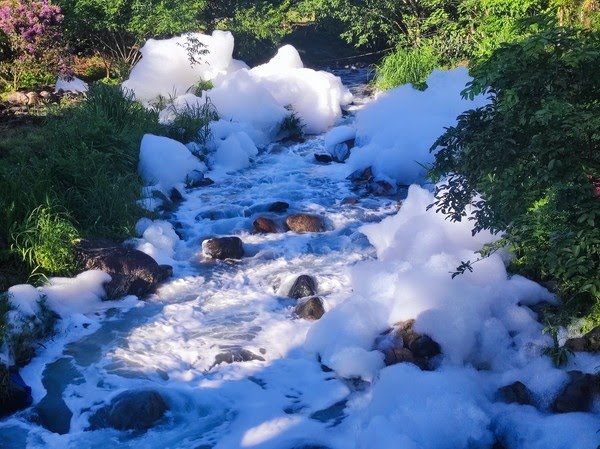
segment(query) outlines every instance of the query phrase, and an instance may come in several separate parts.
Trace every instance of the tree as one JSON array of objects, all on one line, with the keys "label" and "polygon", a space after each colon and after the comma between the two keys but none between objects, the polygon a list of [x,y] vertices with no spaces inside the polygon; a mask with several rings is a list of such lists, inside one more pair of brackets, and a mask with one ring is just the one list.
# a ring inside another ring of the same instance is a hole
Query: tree
[{"label": "tree", "polygon": [[596,76],[600,63],[600,33],[560,27],[546,24],[544,30],[517,43],[503,45],[486,60],[476,65],[471,72],[474,78],[463,94],[470,97],[484,93],[490,96],[490,103],[485,107],[462,114],[456,126],[447,129],[431,149],[438,149],[432,171],[435,177],[445,177],[436,191],[435,208],[457,222],[465,218],[467,206],[476,206],[473,233],[486,229],[504,235],[499,245],[509,245],[516,257],[512,264],[513,269],[538,279],[555,280],[560,283],[562,293],[579,305],[600,304],[600,198],[597,191],[600,178],[600,79]]}]

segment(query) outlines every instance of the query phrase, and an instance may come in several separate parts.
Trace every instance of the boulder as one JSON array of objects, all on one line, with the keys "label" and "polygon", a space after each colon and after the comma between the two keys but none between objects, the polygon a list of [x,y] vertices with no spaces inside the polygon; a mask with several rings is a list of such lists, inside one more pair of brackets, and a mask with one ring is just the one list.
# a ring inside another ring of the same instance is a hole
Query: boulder
[{"label": "boulder", "polygon": [[509,385],[499,388],[497,392],[497,397],[502,401],[508,403],[515,403],[523,405],[533,405],[532,393],[521,381],[517,381]]},{"label": "boulder", "polygon": [[300,275],[295,281],[288,293],[288,297],[296,299],[313,296],[316,294],[316,282],[314,278],[308,275]]},{"label": "boulder", "polygon": [[265,361],[264,358],[246,349],[242,348],[232,348],[215,356],[215,361],[211,368],[222,363],[230,364],[236,362],[245,362],[255,360],[261,361]]},{"label": "boulder", "polygon": [[326,230],[325,224],[322,218],[318,215],[302,213],[289,215],[286,219],[286,224],[290,230],[298,233],[317,232],[322,232]]},{"label": "boulder", "polygon": [[170,190],[169,194],[169,198],[171,202],[176,203],[183,201],[183,196],[179,190],[174,187]]},{"label": "boulder", "polygon": [[172,272],[172,266],[160,266],[153,258],[139,250],[117,246],[112,246],[103,241],[93,241],[87,240],[81,242],[76,250],[76,258],[81,271],[97,269],[107,273],[113,278],[105,287],[108,299],[114,299],[128,295],[134,295],[141,297],[154,291],[159,283],[168,278]]},{"label": "boulder", "polygon": [[151,390],[135,390],[133,391],[127,391],[118,395],[107,405],[98,410],[91,416],[89,421],[90,425],[89,429],[94,430],[102,428],[113,428],[119,430],[126,430],[145,431],[154,426],[164,415],[168,407],[161,395],[155,391]]},{"label": "boulder", "polygon": [[193,170],[186,178],[186,188],[195,188],[202,187],[214,184],[213,180],[205,176],[201,171],[197,170]]},{"label": "boulder", "polygon": [[330,154],[322,153],[315,153],[314,156],[317,162],[324,163],[329,163],[333,162],[334,159],[333,158]]},{"label": "boulder", "polygon": [[277,233],[281,232],[280,227],[271,219],[264,217],[258,217],[253,224],[253,233]]},{"label": "boulder", "polygon": [[406,321],[397,323],[391,328],[379,335],[375,341],[375,349],[380,350],[384,355],[384,360],[387,365],[398,363],[407,362],[413,363],[423,369],[430,369],[430,359],[441,353],[441,349],[438,343],[426,335],[418,334],[414,329],[414,320],[408,320]]},{"label": "boulder", "polygon": [[294,309],[294,313],[300,318],[311,320],[318,320],[324,315],[325,311],[323,301],[320,297],[314,296],[300,302]]},{"label": "boulder", "polygon": [[342,200],[342,205],[354,205],[358,203],[359,202],[358,198],[354,197],[347,197]]},{"label": "boulder", "polygon": [[351,181],[354,182],[367,182],[373,179],[373,172],[371,167],[368,167],[364,169],[359,169],[351,173],[346,179]]},{"label": "boulder", "polygon": [[27,386],[19,374],[17,368],[8,368],[7,366],[0,364],[0,418],[7,416],[30,406],[32,403],[31,387]]},{"label": "boulder", "polygon": [[558,413],[577,412],[590,412],[594,399],[600,395],[600,380],[599,376],[590,374],[585,374],[579,371],[569,371],[569,380],[567,384],[555,400],[552,406],[552,410]]},{"label": "boulder", "polygon": [[40,96],[37,92],[33,91],[29,91],[31,92],[27,92],[26,97],[27,95],[28,103],[26,103],[30,106],[37,106],[41,104],[42,100]]},{"label": "boulder", "polygon": [[241,239],[237,237],[223,237],[219,238],[215,238],[202,241],[202,249],[204,254],[208,257],[221,260],[228,259],[240,259],[244,256],[243,244]]},{"label": "boulder", "polygon": [[29,99],[26,93],[22,92],[12,92],[7,95],[6,100],[8,103],[14,106],[24,106],[28,104],[29,103]]},{"label": "boulder", "polygon": [[600,325],[581,337],[574,338],[568,339],[565,343],[565,347],[575,352],[600,352]]},{"label": "boulder", "polygon": [[285,211],[289,208],[289,204],[286,202],[280,201],[276,201],[270,205],[268,211],[271,212],[276,212],[276,213]]}]

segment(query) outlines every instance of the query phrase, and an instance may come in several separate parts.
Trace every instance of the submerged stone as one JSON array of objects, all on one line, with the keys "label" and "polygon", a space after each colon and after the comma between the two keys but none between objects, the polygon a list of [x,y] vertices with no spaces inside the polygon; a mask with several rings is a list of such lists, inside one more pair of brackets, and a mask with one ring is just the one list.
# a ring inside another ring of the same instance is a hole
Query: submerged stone
[{"label": "submerged stone", "polygon": [[313,214],[301,213],[289,215],[286,219],[286,224],[288,228],[292,231],[299,233],[322,232],[326,230],[325,224],[323,218],[317,215]]},{"label": "submerged stone", "polygon": [[299,303],[294,309],[294,313],[300,318],[311,320],[318,320],[324,315],[325,311],[322,299],[318,297],[314,296]]},{"label": "submerged stone", "polygon": [[103,407],[95,412],[90,418],[90,426],[89,430],[94,430],[102,428],[113,428],[119,430],[128,430],[145,431],[154,426],[164,415],[168,409],[167,405],[162,397],[158,392],[151,390],[138,390],[136,391],[128,391],[120,394],[112,400],[110,404]]},{"label": "submerged stone", "polygon": [[202,249],[205,255],[211,258],[220,260],[231,259],[240,259],[243,257],[244,253],[242,240],[238,237],[223,237],[204,240],[202,243]]},{"label": "submerged stone", "polygon": [[300,275],[295,281],[288,293],[288,297],[295,299],[298,299],[315,295],[316,293],[316,282],[314,278],[308,275]]}]

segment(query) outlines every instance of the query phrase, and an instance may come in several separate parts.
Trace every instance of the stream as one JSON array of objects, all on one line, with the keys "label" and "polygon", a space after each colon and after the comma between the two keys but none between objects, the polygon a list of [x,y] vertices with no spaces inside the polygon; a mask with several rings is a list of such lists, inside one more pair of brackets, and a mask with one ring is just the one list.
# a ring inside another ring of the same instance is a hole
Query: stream
[{"label": "stream", "polygon": [[[316,355],[304,348],[305,338],[313,322],[297,318],[292,311],[295,301],[285,296],[296,277],[305,273],[316,278],[318,295],[323,299],[327,312],[350,296],[349,269],[358,262],[375,257],[375,250],[358,228],[395,213],[405,191],[392,196],[367,196],[353,188],[352,182],[329,179],[324,166],[315,162],[314,153],[323,149],[323,137],[313,136],[299,144],[273,144],[262,150],[248,169],[233,173],[215,184],[188,191],[181,206],[168,217],[182,239],[174,250],[174,276],[143,302],[130,298],[105,311],[74,324],[55,338],[21,374],[33,388],[35,406],[0,422],[0,445],[3,449],[32,448],[186,448],[196,449],[248,447],[299,448],[340,447],[352,440],[353,425],[348,423],[346,405],[368,394],[369,383],[342,379],[320,364]],[[92,412],[121,392],[146,388],[159,392],[169,406],[165,417],[147,432],[125,432],[112,429],[87,430]],[[269,216],[282,222],[288,214],[300,212],[323,215],[330,230],[322,233],[251,234],[252,224],[258,216]],[[238,235],[244,242],[245,257],[239,261],[212,261],[202,257],[201,242],[208,237]],[[354,111],[369,100],[366,71],[347,69],[336,72],[352,90],[356,98],[343,122],[352,122]],[[283,200],[291,206],[285,213],[267,213],[270,204]],[[216,363],[228,355],[255,360],[230,363]],[[360,198],[357,204],[343,204],[345,197]]]}]

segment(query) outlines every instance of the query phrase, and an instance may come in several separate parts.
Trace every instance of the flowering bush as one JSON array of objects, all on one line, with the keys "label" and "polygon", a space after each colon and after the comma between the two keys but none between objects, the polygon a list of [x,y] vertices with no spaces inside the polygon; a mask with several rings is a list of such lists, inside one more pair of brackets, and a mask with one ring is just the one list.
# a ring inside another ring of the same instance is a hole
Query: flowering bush
[{"label": "flowering bush", "polygon": [[69,79],[74,75],[70,59],[60,28],[63,17],[59,6],[53,5],[46,0],[37,1],[27,0],[0,0],[0,30],[5,34],[9,48],[9,56],[6,61],[0,63],[0,80],[16,89],[26,84],[27,78],[42,79],[50,75],[58,76]]}]

